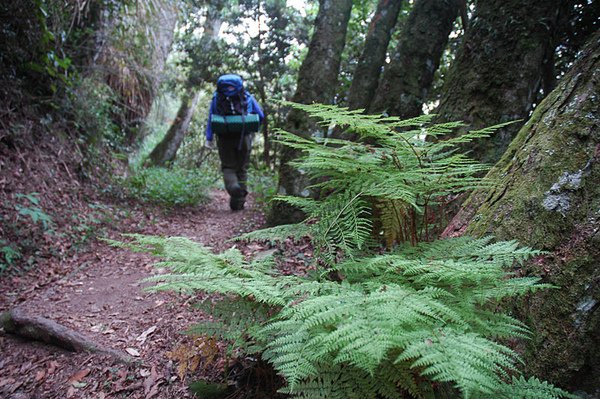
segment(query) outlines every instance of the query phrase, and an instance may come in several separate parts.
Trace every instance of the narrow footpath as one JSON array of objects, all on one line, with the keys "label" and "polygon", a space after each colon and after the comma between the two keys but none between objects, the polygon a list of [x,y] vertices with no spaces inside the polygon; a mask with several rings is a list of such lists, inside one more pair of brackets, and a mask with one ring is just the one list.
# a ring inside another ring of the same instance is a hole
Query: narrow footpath
[{"label": "narrow footpath", "polygon": [[[60,266],[61,274],[48,283],[40,286],[33,270],[24,275],[8,277],[0,281],[0,311],[16,309],[28,316],[48,319],[76,332],[105,348],[109,348],[133,361],[127,363],[113,355],[104,353],[70,352],[48,344],[27,340],[0,332],[0,397],[17,399],[52,398],[184,398],[193,397],[186,386],[200,375],[215,379],[225,368],[224,357],[210,362],[202,355],[205,344],[180,333],[204,315],[190,308],[200,297],[170,293],[149,293],[144,291],[144,279],[160,272],[154,265],[157,260],[148,255],[111,247],[101,240],[94,240]],[[217,190],[212,193],[211,202],[205,205],[166,212],[150,207],[130,210],[124,222],[118,222],[119,227],[106,226],[106,237],[119,240],[121,233],[136,233],[166,236],[184,236],[220,252],[237,244],[227,240],[241,233],[257,229],[265,223],[263,216],[251,198],[244,211],[230,212],[226,192]],[[241,250],[248,256],[263,249],[256,245],[245,245]]]}]

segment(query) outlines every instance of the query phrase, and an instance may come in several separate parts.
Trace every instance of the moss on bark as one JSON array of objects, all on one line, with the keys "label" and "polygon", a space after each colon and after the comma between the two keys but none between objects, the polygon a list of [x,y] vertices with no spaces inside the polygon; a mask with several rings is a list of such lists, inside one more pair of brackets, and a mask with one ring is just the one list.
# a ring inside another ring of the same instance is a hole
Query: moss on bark
[{"label": "moss on bark", "polygon": [[473,192],[445,234],[462,233],[478,236],[492,234],[501,240],[516,239],[525,244],[548,252],[517,273],[540,276],[544,281],[560,287],[528,297],[522,302],[513,304],[515,313],[533,328],[533,339],[522,346],[529,371],[558,385],[572,389],[582,389],[594,394],[600,392],[600,325],[600,128],[600,33],[597,33],[563,82],[539,106],[528,123],[523,127],[502,158],[487,176],[497,182],[495,190]]},{"label": "moss on bark", "polygon": [[[536,100],[541,81],[540,76],[545,61],[552,56],[554,45],[552,39],[558,20],[558,11],[562,0],[534,1],[525,4],[517,0],[488,0],[477,1],[475,13],[468,26],[460,49],[446,80],[443,97],[437,110],[438,121],[465,121],[471,129],[478,129],[499,123],[527,118]],[[492,138],[469,144],[468,149],[476,159],[490,163],[497,162],[523,124],[514,124],[500,130]]]},{"label": "moss on bark", "polygon": [[427,98],[432,85],[435,73],[439,66],[442,54],[448,42],[448,38],[459,10],[459,1],[420,0],[415,3],[400,35],[400,39],[394,52],[392,61],[386,67],[373,102],[369,108],[369,112],[374,113],[385,111],[389,114],[406,118],[414,117],[422,114],[422,107]]}]

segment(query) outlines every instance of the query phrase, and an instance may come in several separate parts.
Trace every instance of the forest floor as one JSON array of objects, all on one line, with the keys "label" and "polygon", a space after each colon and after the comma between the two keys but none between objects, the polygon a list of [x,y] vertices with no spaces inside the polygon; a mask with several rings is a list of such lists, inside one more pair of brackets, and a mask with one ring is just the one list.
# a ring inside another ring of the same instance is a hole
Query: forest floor
[{"label": "forest floor", "polygon": [[[240,369],[240,360],[225,356],[224,344],[181,334],[193,323],[207,316],[192,308],[193,303],[206,297],[201,295],[190,296],[168,292],[150,293],[143,289],[150,285],[142,280],[162,271],[154,266],[157,260],[149,255],[112,247],[100,238],[123,239],[120,233],[135,233],[166,236],[184,236],[220,252],[235,245],[249,258],[261,253],[272,253],[276,250],[262,244],[227,241],[240,233],[254,230],[264,225],[264,216],[250,195],[245,211],[229,211],[227,194],[221,190],[213,190],[208,204],[169,210],[124,200],[112,200],[90,193],[89,197],[81,193],[86,187],[78,187],[74,196],[72,187],[77,187],[76,178],[70,175],[73,181],[62,184],[59,180],[50,188],[55,198],[54,205],[62,201],[63,213],[94,212],[101,208],[104,216],[100,222],[91,216],[81,218],[95,221],[95,234],[77,247],[56,232],[70,228],[67,218],[54,217],[54,232],[44,234],[48,246],[54,246],[55,255],[39,257],[29,270],[0,274],[0,312],[16,309],[30,317],[42,317],[83,335],[98,344],[131,358],[128,364],[109,354],[67,351],[45,343],[29,340],[0,331],[0,397],[16,399],[55,398],[179,398],[195,397],[188,388],[189,383],[199,379],[228,383],[232,378],[226,374]],[[26,168],[18,168],[21,187],[0,178],[0,185],[9,192],[30,192],[28,174],[45,173],[38,166],[29,164]],[[304,269],[306,248],[290,244],[276,255],[285,260],[286,267]],[[229,397],[271,397],[254,391],[250,396],[248,391],[235,393]],[[59,214],[46,204],[45,212]],[[40,198],[48,197],[41,188]]]}]

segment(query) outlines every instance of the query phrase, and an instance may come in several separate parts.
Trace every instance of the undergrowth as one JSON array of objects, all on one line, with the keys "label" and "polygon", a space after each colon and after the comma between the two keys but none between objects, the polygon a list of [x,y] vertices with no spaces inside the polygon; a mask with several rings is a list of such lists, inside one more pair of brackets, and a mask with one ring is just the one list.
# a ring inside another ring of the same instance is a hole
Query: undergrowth
[{"label": "undergrowth", "polygon": [[[519,373],[520,356],[503,343],[515,338],[525,339],[533,334],[523,323],[498,309],[502,300],[550,288],[536,278],[516,276],[511,270],[540,253],[515,242],[496,242],[490,237],[478,239],[466,237],[428,242],[431,217],[427,214],[447,195],[494,183],[475,178],[485,167],[453,151],[456,144],[491,134],[495,128],[480,130],[455,139],[435,143],[422,140],[423,135],[440,136],[461,124],[429,125],[426,117],[403,121],[322,105],[294,105],[329,125],[333,123],[359,134],[369,145],[330,139],[305,139],[281,131],[280,142],[300,149],[306,155],[295,163],[317,183],[312,189],[321,193],[320,199],[279,198],[303,210],[308,216],[304,222],[246,234],[243,239],[273,240],[309,236],[315,247],[318,269],[302,277],[280,274],[272,258],[248,260],[235,248],[218,255],[188,239],[131,235],[132,242],[113,244],[151,253],[163,260],[156,265],[172,272],[149,280],[156,283],[152,290],[218,293],[220,297],[197,305],[213,317],[191,328],[190,333],[229,342],[240,354],[266,360],[286,382],[281,392],[300,398],[432,398],[438,396],[472,398],[559,398],[571,395],[533,377],[526,378]],[[378,213],[385,235],[394,235],[395,245],[382,253],[374,247],[373,214]]]},{"label": "undergrowth", "polygon": [[277,189],[277,180],[278,178],[277,173],[267,168],[261,168],[254,166],[252,166],[248,174],[248,188],[254,195],[255,202],[258,206],[263,208],[267,206],[276,195]]},{"label": "undergrowth", "polygon": [[197,170],[193,171],[177,168],[169,168],[151,167],[137,170],[134,174],[123,181],[123,184],[133,198],[137,198],[147,202],[169,206],[179,206],[194,205],[206,202],[210,196],[208,192],[214,183],[211,177]]}]

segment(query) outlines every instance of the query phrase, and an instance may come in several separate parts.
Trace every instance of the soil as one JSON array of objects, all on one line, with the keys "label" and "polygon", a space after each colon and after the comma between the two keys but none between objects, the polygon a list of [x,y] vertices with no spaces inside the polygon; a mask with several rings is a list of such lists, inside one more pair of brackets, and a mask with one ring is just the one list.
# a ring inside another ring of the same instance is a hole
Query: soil
[{"label": "soil", "polygon": [[[30,235],[35,251],[24,252],[20,268],[0,274],[0,313],[17,308],[29,316],[46,318],[75,331],[104,347],[116,350],[132,359],[132,363],[125,363],[107,354],[68,351],[45,343],[28,340],[0,331],[0,397],[17,399],[50,398],[183,398],[195,397],[187,386],[198,379],[232,385],[232,372],[248,366],[243,359],[225,356],[224,344],[182,334],[190,325],[206,316],[191,307],[202,295],[188,296],[169,292],[149,293],[143,289],[148,286],[144,279],[162,271],[153,266],[157,260],[149,255],[109,246],[102,238],[123,239],[121,232],[168,236],[185,236],[218,252],[237,245],[248,258],[265,251],[275,251],[265,245],[227,241],[232,237],[264,226],[264,216],[251,194],[244,211],[232,212],[229,208],[227,194],[221,190],[212,190],[210,202],[198,206],[166,210],[160,207],[99,195],[101,184],[82,183],[68,163],[42,149],[25,155],[12,151],[0,162],[1,218],[8,222],[0,231],[5,238],[15,231]],[[41,210],[52,216],[52,229],[40,232],[40,224],[14,214],[14,204],[21,200],[16,194],[38,192]],[[287,267],[301,270],[306,267],[304,252],[298,257],[291,256],[297,248],[291,247],[281,253],[288,260]],[[228,397],[274,397],[267,394],[242,392],[238,390]],[[306,244],[299,250],[306,251]]]},{"label": "soil", "polygon": [[[190,382],[190,373],[178,373],[178,359],[170,359],[169,355],[179,344],[193,348],[193,340],[180,334],[201,316],[189,306],[198,298],[170,293],[146,293],[143,279],[156,274],[155,259],[148,255],[115,248],[100,240],[94,240],[85,249],[65,261],[59,268],[65,273],[62,277],[42,286],[36,283],[36,272],[5,278],[1,284],[1,309],[7,310],[16,306],[28,315],[45,317],[82,334],[105,347],[122,350],[124,355],[130,354],[134,361],[131,365],[121,364],[106,355],[83,353],[71,353],[45,344],[26,341],[10,335],[0,335],[0,347],[3,354],[0,364],[0,396],[19,398],[107,398],[111,397],[158,398],[191,397],[186,384]],[[228,239],[242,232],[254,229],[263,223],[263,216],[250,200],[245,211],[235,212],[229,211],[227,193],[214,190],[210,204],[166,213],[151,207],[131,211],[131,217],[119,224],[134,227],[126,232],[168,236],[184,236],[221,251],[234,245]],[[223,360],[207,372],[215,376],[221,373],[224,366]],[[106,237],[121,240],[120,230],[108,229]],[[48,265],[37,265],[47,269]]]}]

